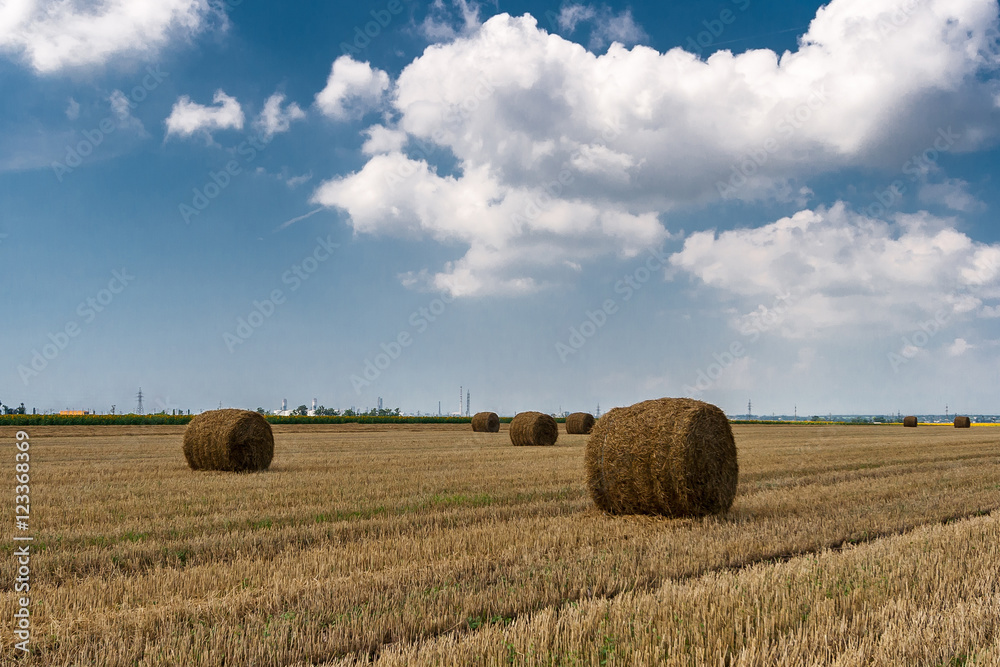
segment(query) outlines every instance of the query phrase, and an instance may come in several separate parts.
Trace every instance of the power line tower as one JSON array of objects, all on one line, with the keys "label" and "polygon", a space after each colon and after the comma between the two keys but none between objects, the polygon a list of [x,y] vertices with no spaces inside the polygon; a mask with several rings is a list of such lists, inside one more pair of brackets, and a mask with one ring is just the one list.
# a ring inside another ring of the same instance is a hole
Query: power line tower
[{"label": "power line tower", "polygon": [[140,415],[144,415],[143,402],[143,394],[140,386],[137,396],[137,403],[136,414]]},{"label": "power line tower", "polygon": [[749,420],[751,419],[752,411],[752,405],[751,400],[748,399],[748,408],[747,419]]},{"label": "power line tower", "polygon": [[466,389],[465,407],[465,411],[466,417],[470,416],[470,391]]}]

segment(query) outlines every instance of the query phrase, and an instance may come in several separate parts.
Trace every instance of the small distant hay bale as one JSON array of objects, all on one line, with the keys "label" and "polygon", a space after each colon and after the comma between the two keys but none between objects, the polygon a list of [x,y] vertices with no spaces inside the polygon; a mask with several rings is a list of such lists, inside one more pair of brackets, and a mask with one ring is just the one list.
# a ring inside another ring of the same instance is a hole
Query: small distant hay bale
[{"label": "small distant hay bale", "polygon": [[529,411],[517,414],[510,423],[510,436],[512,444],[516,446],[549,446],[554,444],[558,437],[558,427],[554,418],[547,414]]},{"label": "small distant hay bale", "polygon": [[475,432],[486,432],[495,433],[500,431],[500,423],[499,416],[493,412],[479,412],[472,417],[472,430]]},{"label": "small distant hay bale", "polygon": [[916,416],[906,416],[903,421],[903,427],[917,427],[918,421]]},{"label": "small distant hay bale", "polygon": [[273,457],[274,443],[271,426],[260,413],[236,409],[222,409],[200,413],[190,421],[183,435],[183,451],[189,465],[193,470],[257,471],[267,469]]},{"label": "small distant hay bale", "polygon": [[589,434],[595,424],[595,420],[594,416],[588,413],[578,412],[570,414],[566,418],[566,432],[569,434]]},{"label": "small distant hay bale", "polygon": [[715,514],[728,511],[735,497],[738,479],[737,449],[728,419],[718,407],[698,400],[682,398],[661,398],[611,410],[598,420],[587,443],[585,460],[589,490],[598,509],[613,514],[656,514],[676,517]]},{"label": "small distant hay bale", "polygon": [[971,428],[971,419],[967,416],[956,416],[954,420],[954,428]]}]

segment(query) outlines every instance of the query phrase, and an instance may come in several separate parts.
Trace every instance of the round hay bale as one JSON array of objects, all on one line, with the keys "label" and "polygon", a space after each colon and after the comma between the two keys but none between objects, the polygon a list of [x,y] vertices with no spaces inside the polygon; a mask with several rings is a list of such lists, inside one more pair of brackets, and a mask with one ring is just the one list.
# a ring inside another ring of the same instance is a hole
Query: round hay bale
[{"label": "round hay bale", "polygon": [[498,415],[493,412],[479,412],[472,417],[472,430],[475,432],[486,432],[495,433],[500,431],[500,421]]},{"label": "round hay bale", "polygon": [[903,421],[903,427],[917,427],[918,421],[916,416],[906,416]]},{"label": "round hay bale", "polygon": [[737,449],[728,419],[718,407],[701,401],[683,398],[662,398],[638,403],[629,407],[612,409],[598,420],[587,443],[585,459],[588,485],[592,498],[599,509],[612,514],[659,514],[669,516],[700,516],[728,511],[736,494],[738,478]]},{"label": "round hay bale", "polygon": [[566,432],[569,434],[589,434],[595,424],[595,420],[594,416],[588,413],[579,412],[570,414],[566,418]]},{"label": "round hay bale", "polygon": [[274,442],[271,426],[260,413],[236,409],[222,409],[200,413],[190,421],[183,435],[183,451],[189,465],[194,470],[256,471],[268,468],[273,457]]},{"label": "round hay bale", "polygon": [[971,428],[971,419],[967,416],[956,416],[954,420],[954,428]]},{"label": "round hay bale", "polygon": [[510,436],[512,444],[516,446],[550,446],[556,442],[558,435],[558,426],[552,416],[537,412],[529,411],[517,414],[510,423]]}]

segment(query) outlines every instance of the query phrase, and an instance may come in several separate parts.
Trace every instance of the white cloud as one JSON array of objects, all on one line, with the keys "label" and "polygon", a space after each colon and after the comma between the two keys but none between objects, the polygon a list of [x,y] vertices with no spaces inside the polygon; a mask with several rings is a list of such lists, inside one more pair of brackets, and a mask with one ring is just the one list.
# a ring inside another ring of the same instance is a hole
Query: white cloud
[{"label": "white cloud", "polygon": [[561,7],[560,12],[557,18],[557,23],[561,29],[573,32],[579,23],[591,20],[596,16],[596,9],[590,6],[572,3]]},{"label": "white cloud", "polygon": [[362,147],[362,152],[367,155],[397,152],[401,151],[407,142],[407,134],[404,132],[387,128],[381,125],[375,125],[368,128],[364,131],[368,136]]},{"label": "white cloud", "polygon": [[948,179],[941,183],[924,184],[919,191],[919,200],[926,204],[941,204],[952,210],[963,212],[981,211],[986,205],[969,192],[969,183],[960,179]]},{"label": "white cloud", "polygon": [[316,104],[324,114],[337,120],[345,120],[349,118],[362,115],[365,111],[378,106],[389,87],[389,77],[383,70],[372,68],[369,63],[355,61],[347,54],[334,61],[325,88],[316,95]]},{"label": "white cloud", "polygon": [[255,126],[268,138],[276,134],[288,131],[292,122],[305,118],[306,114],[295,102],[291,102],[282,109],[282,104],[286,95],[279,93],[275,93],[266,100],[264,107],[255,122]]},{"label": "white cloud", "polygon": [[[621,230],[637,224],[652,243],[667,234],[657,220],[679,205],[716,201],[722,190],[739,199],[805,200],[811,194],[802,179],[843,168],[900,167],[906,159],[947,136],[950,150],[972,150],[993,140],[1000,116],[993,103],[996,84],[984,75],[996,59],[990,34],[996,25],[997,5],[993,0],[924,0],[900,15],[898,0],[835,0],[819,10],[798,50],[780,55],[766,50],[715,53],[705,61],[678,48],[663,55],[649,48],[614,45],[602,56],[538,28],[533,17],[494,16],[468,36],[430,47],[400,73],[390,97],[395,123],[385,132],[401,132],[430,148],[427,159],[407,159],[399,152],[405,144],[397,134],[381,143],[370,133],[365,152],[372,156],[359,172],[327,181],[317,192],[316,201],[345,210],[357,232],[423,236],[467,243],[468,253],[439,272],[425,272],[433,287],[471,295],[507,284],[537,286],[553,279],[553,268],[567,257],[546,252],[552,246],[575,246],[575,262],[609,252],[627,253],[637,242]],[[438,176],[434,153],[455,160],[454,175]],[[363,89],[374,79],[368,66],[349,61]],[[544,193],[548,199],[525,225],[523,210]],[[339,115],[346,85],[334,88],[329,108]],[[747,183],[726,184],[744,165]],[[440,206],[441,198],[451,200],[459,214]]]},{"label": "white cloud", "polygon": [[472,33],[480,24],[480,4],[472,0],[451,0],[446,4],[444,0],[436,0],[430,5],[428,14],[419,27],[420,33],[431,42],[450,41],[458,37]]},{"label": "white cloud", "polygon": [[285,179],[285,183],[289,188],[293,189],[307,182],[313,178],[313,174],[310,170],[309,172],[296,176],[289,177]]},{"label": "white cloud", "polygon": [[671,264],[748,306],[763,298],[787,293],[791,297],[778,331],[787,338],[810,337],[830,330],[873,324],[901,328],[941,311],[948,317],[978,309],[984,299],[1000,297],[1000,246],[977,243],[951,226],[953,221],[923,214],[897,215],[893,224],[849,212],[841,202],[829,209],[806,210],[758,228],[690,234],[681,250],[671,257]]},{"label": "white cloud", "polygon": [[593,23],[590,42],[591,49],[598,49],[614,42],[626,45],[633,45],[648,40],[648,35],[634,20],[630,8],[616,15],[607,5],[599,8],[589,5],[571,3],[562,6],[556,21],[560,28],[570,33],[574,33],[579,23]]},{"label": "white cloud", "polygon": [[75,99],[71,97],[69,101],[68,105],[65,111],[65,114],[69,120],[74,121],[79,117],[80,109],[80,105]]},{"label": "white cloud", "polygon": [[118,120],[119,127],[131,129],[141,134],[145,134],[145,129],[142,123],[139,119],[132,116],[131,111],[132,104],[122,91],[115,89],[109,97],[109,103],[113,112]]},{"label": "white cloud", "polygon": [[207,0],[163,0],[156,2],[137,2],[129,0],[105,0],[99,3],[83,2],[79,0],[13,0],[0,5],[0,50],[18,56],[38,73],[49,73],[71,67],[105,64],[113,58],[121,56],[147,56],[162,47],[173,37],[187,38],[202,30],[213,16],[225,22],[225,16],[220,10],[212,8]]},{"label": "white cloud", "polygon": [[458,241],[470,247],[465,256],[438,273],[406,273],[406,281],[461,296],[478,294],[532,291],[566,273],[566,261],[576,262],[617,249],[621,256],[634,256],[646,248],[659,246],[668,236],[654,213],[636,214],[610,209],[604,210],[589,203],[552,198],[542,185],[531,187],[512,187],[499,183],[485,167],[469,170],[461,177],[440,176],[424,162],[413,160],[398,152],[374,156],[359,173],[324,183],[315,193],[313,202],[349,210],[355,231],[416,237],[426,235],[444,243]]},{"label": "white cloud", "polygon": [[238,101],[220,89],[215,92],[213,99],[214,106],[207,106],[195,103],[187,96],[180,97],[174,105],[170,115],[166,120],[167,136],[174,135],[185,137],[201,132],[210,133],[219,129],[242,129],[244,124],[244,114]]},{"label": "white cloud", "polygon": [[963,338],[956,338],[949,346],[947,350],[949,356],[959,356],[963,354],[968,350],[973,348],[976,346],[971,345]]}]

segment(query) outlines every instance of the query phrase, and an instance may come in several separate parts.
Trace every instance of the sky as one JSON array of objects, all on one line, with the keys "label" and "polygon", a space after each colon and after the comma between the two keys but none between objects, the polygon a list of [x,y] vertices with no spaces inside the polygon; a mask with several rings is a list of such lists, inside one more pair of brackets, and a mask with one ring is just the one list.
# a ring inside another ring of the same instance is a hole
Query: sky
[{"label": "sky", "polygon": [[132,411],[141,386],[145,412],[318,403],[339,408],[399,407],[405,412],[456,412],[460,386],[470,392],[471,411],[595,411],[665,396],[690,396],[740,415],[752,400],[754,414],[1000,413],[1000,230],[997,225],[1000,116],[998,5],[995,0],[847,0],[817,1],[699,0],[683,3],[471,2],[261,3],[248,0],[66,1],[17,0],[0,6],[0,272],[5,320],[0,330],[0,402],[44,410]]}]

